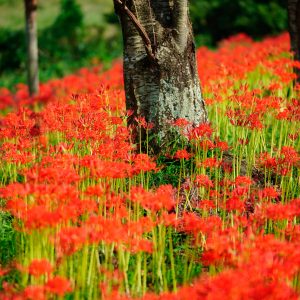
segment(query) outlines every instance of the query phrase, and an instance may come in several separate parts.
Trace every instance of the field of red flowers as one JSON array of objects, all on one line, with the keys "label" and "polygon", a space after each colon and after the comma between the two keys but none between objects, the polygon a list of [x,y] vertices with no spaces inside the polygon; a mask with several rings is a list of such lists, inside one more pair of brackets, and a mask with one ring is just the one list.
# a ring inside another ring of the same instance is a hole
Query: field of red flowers
[{"label": "field of red flowers", "polygon": [[[1,255],[0,278],[0,299],[113,299],[211,299],[300,299],[300,140],[299,136],[300,114],[299,86],[293,87],[293,67],[298,65],[290,59],[288,34],[255,42],[243,35],[235,36],[223,42],[216,52],[201,47],[197,53],[199,72],[211,123],[202,124],[186,133],[186,121],[181,119],[169,124],[184,135],[183,140],[189,140],[189,146],[184,142],[168,147],[160,158],[138,151],[131,141],[130,131],[127,127],[121,63],[117,61],[109,71],[101,71],[101,67],[81,70],[76,74],[42,84],[40,95],[34,99],[29,97],[26,86],[18,85],[15,94],[0,88],[0,153],[1,157],[0,176],[0,216],[3,228],[11,228],[9,235],[0,238]],[[140,127],[146,126],[144,119],[140,119]]]}]

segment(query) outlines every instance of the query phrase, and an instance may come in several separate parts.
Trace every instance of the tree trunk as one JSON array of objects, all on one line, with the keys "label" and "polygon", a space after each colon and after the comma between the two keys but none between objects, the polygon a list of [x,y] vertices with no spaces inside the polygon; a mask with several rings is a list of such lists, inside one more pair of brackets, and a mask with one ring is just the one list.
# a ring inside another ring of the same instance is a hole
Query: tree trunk
[{"label": "tree trunk", "polygon": [[154,124],[154,132],[158,134],[162,142],[166,142],[170,136],[171,123],[178,118],[184,118],[194,126],[207,121],[207,114],[202,96],[196,63],[194,38],[188,10],[188,0],[114,0],[116,13],[119,15],[123,33],[124,53],[124,78],[127,109],[133,111],[133,115],[129,119],[129,124],[135,123],[135,117],[145,117],[146,121]]},{"label": "tree trunk", "polygon": [[28,83],[29,91],[31,96],[37,94],[39,90],[39,86],[38,63],[38,50],[37,27],[36,16],[37,4],[37,0],[24,0],[25,7],[26,29],[26,33],[27,55],[27,63]]},{"label": "tree trunk", "polygon": [[[291,49],[293,52],[295,61],[300,61],[300,0],[288,0],[288,9],[289,25],[289,29],[291,41]],[[295,67],[294,71],[297,76],[297,82],[300,83],[300,69]]]}]

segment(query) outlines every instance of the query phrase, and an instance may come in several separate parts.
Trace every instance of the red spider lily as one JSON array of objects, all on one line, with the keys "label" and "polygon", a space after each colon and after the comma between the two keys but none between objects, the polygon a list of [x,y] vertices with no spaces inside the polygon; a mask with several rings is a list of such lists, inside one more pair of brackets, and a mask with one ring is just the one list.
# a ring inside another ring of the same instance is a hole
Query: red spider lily
[{"label": "red spider lily", "polygon": [[124,178],[129,177],[131,176],[133,172],[131,164],[125,162],[115,161],[108,161],[99,159],[93,156],[85,156],[81,161],[81,165],[89,168],[93,177],[100,178]]},{"label": "red spider lily", "polygon": [[145,171],[145,172],[154,170],[155,172],[156,168],[156,163],[152,161],[152,159],[146,154],[138,154],[134,157],[133,161],[134,163],[133,172],[136,174],[140,173],[141,171]]},{"label": "red spider lily", "polygon": [[238,186],[247,186],[245,187],[249,186],[248,187],[253,183],[252,179],[246,176],[238,176],[237,178],[236,176],[235,183]]},{"label": "red spider lily", "polygon": [[[104,242],[107,244],[111,244],[113,243],[120,247],[124,250],[124,246],[130,251],[136,252],[139,251],[150,251],[150,243],[147,241],[143,241],[142,237],[144,233],[151,231],[156,224],[148,217],[140,218],[137,222],[129,221],[125,224],[123,224],[121,219],[117,218],[109,220],[102,217],[98,217],[94,216],[96,217],[91,217],[84,223],[85,229],[82,229],[83,233],[82,239],[75,240],[75,243],[70,243],[66,237],[66,244],[71,251],[71,254],[79,249],[85,242],[94,243]],[[75,228],[71,230],[75,231]],[[137,247],[140,245],[140,248]]]},{"label": "red spider lily", "polygon": [[297,165],[300,161],[300,157],[297,151],[292,147],[287,146],[283,146],[281,150],[280,149],[280,153],[283,157],[284,158],[280,159],[280,163],[286,164],[290,166],[297,166]]},{"label": "red spider lily", "polygon": [[23,294],[23,299],[30,300],[47,300],[44,286],[28,286],[24,289]]},{"label": "red spider lily", "polygon": [[214,169],[215,168],[219,168],[222,162],[215,157],[211,157],[213,158],[207,158],[203,161],[200,163],[198,164],[206,168]]},{"label": "red spider lily", "polygon": [[175,227],[178,226],[178,222],[179,222],[175,213],[163,212],[162,213],[158,218],[158,224],[162,224],[166,226],[171,226]]},{"label": "red spider lily", "polygon": [[58,252],[64,255],[71,255],[83,247],[84,244],[88,242],[89,238],[88,233],[89,235],[89,231],[84,227],[72,227],[68,228],[62,228],[58,235]]},{"label": "red spider lily", "polygon": [[268,169],[272,169],[276,168],[277,164],[276,158],[270,156],[267,152],[264,152],[260,154],[259,162],[260,166],[264,167]]},{"label": "red spider lily", "polygon": [[251,129],[262,129],[263,125],[261,121],[261,116],[260,114],[255,112],[247,114],[243,110],[239,109],[234,109],[236,110],[229,109],[226,114],[227,115],[229,119],[231,124],[236,126],[247,127]]},{"label": "red spider lily", "polygon": [[54,208],[49,208],[49,204],[47,205],[43,204],[31,205],[30,207],[26,207],[26,204],[19,199],[12,201],[11,199],[8,203],[8,208],[11,212],[22,220],[27,230],[40,229],[57,226],[58,224],[73,220],[75,220],[77,217],[86,212],[94,212],[97,208],[95,203],[87,200],[83,201],[75,201],[66,205],[60,204]]},{"label": "red spider lily", "polygon": [[149,130],[153,128],[154,126],[154,124],[152,123],[147,123],[147,120],[146,122],[145,117],[136,117],[135,120],[139,126],[145,129]]},{"label": "red spider lily", "polygon": [[35,206],[23,212],[23,216],[19,217],[25,221],[25,227],[28,229],[39,229],[49,227],[54,227],[60,223],[61,219],[60,214],[56,211],[52,212],[48,210],[45,206]]},{"label": "red spider lily", "polygon": [[183,118],[179,118],[173,122],[174,127],[175,126],[184,128],[188,126],[189,124],[190,126],[190,122]]},{"label": "red spider lily", "polygon": [[264,198],[269,199],[277,199],[280,195],[280,193],[273,187],[267,187],[263,189],[258,192],[259,198],[264,199]]},{"label": "red spider lily", "polygon": [[289,175],[292,169],[292,167],[298,167],[300,162],[300,157],[298,153],[293,147],[287,146],[283,146],[281,150],[276,154],[280,157],[272,157],[267,153],[262,153],[260,156],[260,160],[259,162],[261,166],[270,169],[279,174],[283,176],[285,176]]},{"label": "red spider lily", "polygon": [[274,82],[276,83],[271,83],[268,87],[269,90],[272,91],[280,90],[282,87],[280,83]]},{"label": "red spider lily", "polygon": [[245,209],[245,205],[241,198],[237,196],[232,196],[226,200],[226,210],[231,211],[236,211],[243,212]]},{"label": "red spider lily", "polygon": [[174,156],[174,158],[179,159],[186,159],[186,160],[190,159],[191,155],[191,154],[187,152],[188,151],[184,149],[182,150],[177,150]]},{"label": "red spider lily", "polygon": [[215,148],[219,148],[222,152],[223,150],[223,152],[228,150],[229,148],[228,143],[226,141],[222,141],[218,139],[216,139],[216,141]]},{"label": "red spider lily", "polygon": [[163,208],[169,211],[174,207],[175,203],[175,192],[172,186],[170,185],[161,185],[156,191],[152,201],[153,201],[151,205],[150,204],[151,209],[156,211]]},{"label": "red spider lily", "polygon": [[217,200],[217,199],[221,198],[222,194],[220,191],[212,189],[210,189],[209,192],[209,196],[213,199]]},{"label": "red spider lily", "polygon": [[151,254],[153,251],[153,242],[148,240],[142,239],[136,239],[132,241],[131,242],[128,248],[130,249],[128,250],[132,253],[142,252],[149,253]]},{"label": "red spider lily", "polygon": [[265,211],[265,215],[267,219],[274,220],[292,220],[296,217],[300,216],[300,199],[296,199],[287,204],[283,204],[279,203],[277,204],[269,203],[263,208],[261,208]]},{"label": "red spider lily", "polygon": [[232,262],[234,258],[234,254],[236,250],[236,246],[240,238],[236,228],[231,228],[223,230],[216,228],[215,231],[210,234],[207,238],[205,246],[205,250],[202,256],[201,260],[203,264],[207,266],[210,265],[215,265],[227,263],[228,265]]},{"label": "red spider lily", "polygon": [[[129,291],[120,284],[127,276],[119,268],[126,268],[127,253],[137,254],[148,262],[152,259],[160,261],[161,256],[151,238],[157,228],[182,231],[195,242],[188,247],[200,247],[203,254],[193,259],[205,266],[201,276],[190,284],[177,288],[177,293],[145,294],[145,299],[297,299],[296,287],[299,276],[299,253],[300,231],[297,221],[299,217],[299,199],[289,199],[289,194],[298,193],[295,178],[276,177],[284,196],[284,203],[280,203],[280,193],[277,187],[259,189],[250,178],[231,174],[232,165],[225,160],[221,162],[215,154],[229,149],[228,143],[212,138],[214,132],[208,124],[202,124],[195,129],[183,119],[176,120],[173,125],[181,132],[185,126],[191,129],[192,144],[201,158],[202,150],[215,150],[204,154],[214,157],[203,160],[203,166],[210,168],[221,167],[225,172],[209,172],[216,177],[215,183],[207,175],[198,175],[193,183],[193,174],[180,185],[189,197],[195,197],[205,189],[207,199],[198,199],[196,204],[192,203],[195,213],[174,214],[176,190],[169,186],[163,186],[150,191],[140,187],[132,187],[140,181],[135,175],[145,172],[158,170],[154,160],[145,154],[133,155],[134,146],[130,144],[130,132],[123,124],[126,118],[124,92],[113,88],[122,85],[121,63],[116,63],[112,70],[99,74],[99,69],[83,70],[62,79],[51,81],[41,86],[41,95],[31,100],[25,85],[18,86],[15,94],[5,91],[1,99],[7,103],[14,103],[14,112],[0,118],[0,155],[10,173],[2,182],[15,180],[15,175],[24,175],[24,183],[11,183],[0,189],[0,196],[4,199],[5,207],[14,217],[14,223],[28,246],[23,253],[29,253],[30,245],[26,239],[30,233],[34,238],[40,233],[44,242],[49,237],[50,248],[55,244],[54,258],[61,274],[69,274],[77,294],[83,287],[77,282],[68,267],[81,257],[81,250],[97,249],[99,244],[110,247],[114,251],[113,256],[119,262],[110,267],[123,275],[115,275],[100,271],[98,281],[104,282],[101,297],[109,299],[130,299],[131,286],[136,286],[135,277],[140,272],[149,285],[149,278],[145,270],[138,271],[128,279]],[[297,124],[285,124],[299,121],[299,91],[294,90],[295,99],[286,99],[277,95],[286,95],[286,86],[282,82],[292,80],[294,76],[290,72],[294,64],[291,59],[281,53],[289,51],[287,34],[255,43],[243,34],[223,43],[219,51],[214,52],[202,47],[197,53],[204,90],[213,113],[218,114],[219,128],[215,131],[223,136],[238,138],[240,131],[255,138],[250,130],[262,129],[266,120],[266,133],[275,115],[283,121],[275,121],[273,154],[263,153],[256,163],[267,170],[267,175],[298,175],[299,159],[295,130]],[[49,282],[44,286],[29,286],[23,291],[17,286],[4,284],[0,299],[42,299],[56,297],[60,284],[53,284],[53,295],[49,294]],[[269,81],[259,84],[259,88],[252,89],[253,85],[241,84],[237,91],[237,81],[245,78],[250,71],[268,75]],[[233,129],[223,117],[228,98],[230,102],[228,113],[232,124],[246,127],[233,134]],[[43,102],[45,106],[40,113],[34,113],[23,107],[36,101]],[[30,273],[50,274],[35,259]],[[16,264],[23,282],[28,281],[28,268]],[[254,139],[238,140],[248,155]],[[288,141],[285,136],[279,141],[276,131],[282,125],[284,135],[290,134]],[[278,141],[296,147],[284,146],[277,151]],[[150,128],[143,118],[139,118],[140,126]],[[178,159],[186,159],[189,154],[178,152]],[[119,261],[119,251],[125,253],[125,260]],[[31,283],[39,283],[41,279],[29,277]],[[162,244],[168,247],[169,241],[162,236]],[[213,276],[208,275],[206,265],[211,273],[216,269],[217,274]],[[150,277],[156,275],[147,266]],[[278,239],[264,232],[274,232]],[[126,295],[120,295],[120,290],[126,291]],[[193,184],[200,189],[194,191]],[[41,246],[33,250],[38,253]],[[266,139],[266,147],[271,146]]]},{"label": "red spider lily", "polygon": [[132,187],[131,190],[130,194],[130,198],[132,201],[140,203],[144,208],[156,212],[163,209],[170,211],[175,205],[175,192],[172,186],[170,185],[162,185],[154,192],[149,192],[140,187]]},{"label": "red spider lily", "polygon": [[239,197],[246,196],[248,194],[250,187],[248,186],[249,187],[245,186],[237,186],[237,187],[233,189],[231,193],[233,195],[231,196]]},{"label": "red spider lily", "polygon": [[6,108],[7,107],[12,107],[14,106],[14,102],[12,96],[11,98],[11,94],[9,90],[5,88],[0,88],[0,110],[2,110]]},{"label": "red spider lily", "polygon": [[194,181],[197,186],[199,187],[212,188],[214,186],[212,180],[211,181],[207,175],[197,175]]},{"label": "red spider lily", "polygon": [[203,123],[192,129],[191,130],[189,134],[189,139],[192,140],[197,140],[203,138],[210,138],[213,132],[213,130],[209,124],[207,123]]},{"label": "red spider lily", "polygon": [[197,206],[199,208],[203,210],[207,210],[214,209],[216,206],[214,201],[210,200],[201,200]]},{"label": "red spider lily", "polygon": [[211,150],[215,148],[215,146],[214,142],[208,139],[204,139],[204,140],[197,141],[198,144],[200,148],[201,148],[206,151]]},{"label": "red spider lily", "polygon": [[85,193],[88,195],[100,197],[104,195],[105,195],[105,188],[103,186],[99,185],[100,186],[90,186],[86,189]]},{"label": "red spider lily", "polygon": [[45,286],[45,290],[49,293],[61,296],[65,295],[67,293],[72,291],[72,289],[70,281],[62,277],[58,276],[56,276],[46,282]]},{"label": "red spider lily", "polygon": [[40,259],[42,260],[33,260],[28,267],[28,271],[30,275],[37,277],[42,276],[40,275],[48,274],[52,273],[53,268],[49,261],[45,259]]},{"label": "red spider lily", "polygon": [[19,148],[20,145],[8,143],[3,143],[0,147],[0,151],[2,159],[7,162],[10,163],[17,163],[24,164],[29,163],[34,161],[35,157],[34,155],[24,148],[25,149],[19,149],[20,147]]},{"label": "red spider lily", "polygon": [[292,242],[299,242],[300,240],[300,225],[293,225],[289,224],[286,228],[284,233],[287,239],[288,240]]},{"label": "red spider lily", "polygon": [[223,178],[220,182],[220,186],[228,188],[229,187],[234,185],[234,181],[231,180],[227,178]]},{"label": "red spider lily", "polygon": [[34,181],[38,181],[42,183],[51,183],[58,182],[63,180],[66,184],[74,183],[80,180],[81,178],[72,167],[61,169],[63,168],[58,168],[54,166],[53,167],[37,168],[36,169],[32,168],[31,170],[26,172],[26,175],[28,179]]},{"label": "red spider lily", "polygon": [[207,235],[208,234],[212,234],[216,229],[220,228],[222,222],[220,218],[216,216],[212,216],[205,218],[200,218],[193,213],[184,213],[183,217],[178,226],[182,231],[193,234],[195,238],[197,238],[199,234]]},{"label": "red spider lily", "polygon": [[292,121],[296,122],[300,120],[300,101],[297,99],[292,99],[291,101],[284,110],[280,111],[277,116],[277,119],[281,120],[285,120]]}]

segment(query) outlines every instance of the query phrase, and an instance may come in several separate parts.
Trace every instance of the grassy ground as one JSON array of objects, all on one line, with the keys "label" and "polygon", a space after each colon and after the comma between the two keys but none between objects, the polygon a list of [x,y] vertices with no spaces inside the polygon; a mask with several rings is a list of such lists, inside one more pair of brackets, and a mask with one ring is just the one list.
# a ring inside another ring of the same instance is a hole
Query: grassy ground
[{"label": "grassy ground", "polygon": [[[23,1],[19,0],[0,0],[0,28],[19,29],[24,26],[24,14]],[[78,0],[77,2],[81,5],[84,15],[84,19],[85,25],[102,25],[104,20],[103,19],[103,15],[108,12],[112,10],[113,5],[111,0]],[[49,1],[45,0],[39,0],[38,21],[38,25],[40,29],[50,26],[55,19],[59,12],[60,4],[59,6],[60,0],[53,0]]]}]

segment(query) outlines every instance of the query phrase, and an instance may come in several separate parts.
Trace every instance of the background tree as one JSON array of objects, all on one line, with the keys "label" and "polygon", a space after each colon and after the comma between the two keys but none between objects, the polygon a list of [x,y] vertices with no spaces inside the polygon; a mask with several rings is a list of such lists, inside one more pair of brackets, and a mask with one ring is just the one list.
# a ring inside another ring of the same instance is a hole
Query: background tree
[{"label": "background tree", "polygon": [[39,86],[38,62],[38,49],[37,26],[36,18],[37,4],[37,0],[24,0],[25,7],[26,29],[26,35],[27,57],[27,66],[28,80],[28,84],[30,95],[38,94]]},{"label": "background tree", "polygon": [[[288,11],[289,25],[289,29],[291,40],[291,48],[294,54],[294,58],[296,61],[300,61],[300,8],[300,1],[298,0],[288,0]],[[299,68],[295,68],[294,72],[296,73],[297,77],[297,82],[300,82],[300,70]]]},{"label": "background tree", "polygon": [[232,35],[241,33],[245,33],[256,39],[265,37],[267,35],[279,34],[287,29],[287,19],[286,0],[273,0],[271,1],[261,0],[190,0],[190,12],[197,43],[202,45],[203,44],[210,46],[216,46],[219,41]]},{"label": "background tree", "polygon": [[159,134],[162,142],[167,142],[170,131],[170,123],[179,118],[184,118],[194,125],[207,122],[207,115],[200,87],[196,63],[194,38],[189,15],[188,0],[114,0],[115,10],[119,16],[122,28],[124,49],[124,75],[127,109],[134,111],[129,120],[129,124],[135,123],[136,117],[145,117],[146,121],[154,124],[154,132]]}]

